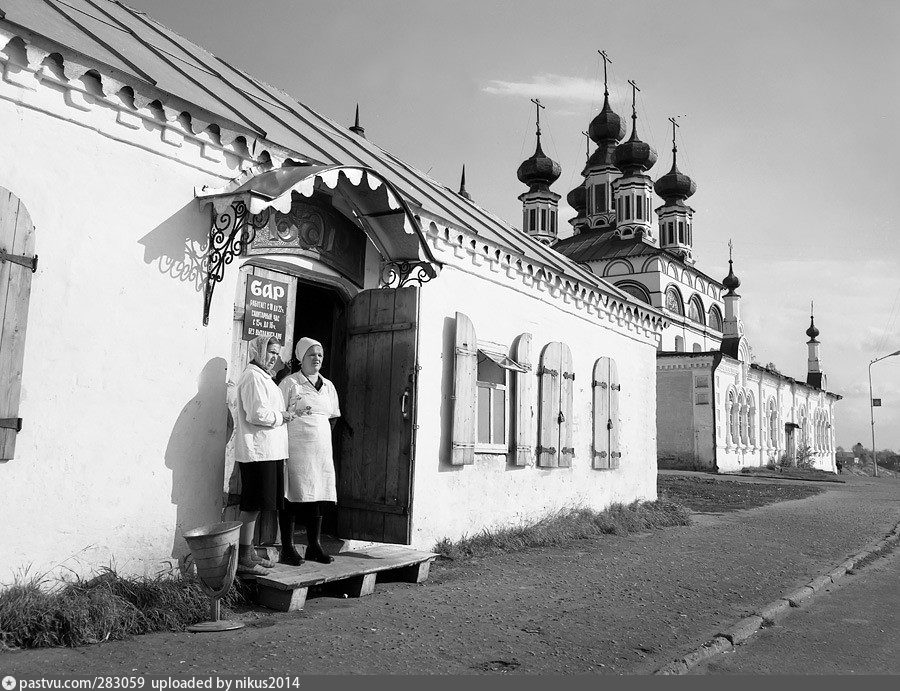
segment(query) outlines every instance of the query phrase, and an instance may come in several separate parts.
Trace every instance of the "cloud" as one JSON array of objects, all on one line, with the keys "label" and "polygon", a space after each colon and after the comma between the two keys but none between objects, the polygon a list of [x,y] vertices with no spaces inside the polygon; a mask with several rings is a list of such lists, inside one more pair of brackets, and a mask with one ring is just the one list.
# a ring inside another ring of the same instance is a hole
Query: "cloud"
[{"label": "cloud", "polygon": [[483,91],[492,95],[553,99],[566,102],[579,103],[588,103],[600,101],[603,93],[603,84],[599,80],[548,73],[539,73],[527,81],[515,81],[491,80],[482,87]]}]

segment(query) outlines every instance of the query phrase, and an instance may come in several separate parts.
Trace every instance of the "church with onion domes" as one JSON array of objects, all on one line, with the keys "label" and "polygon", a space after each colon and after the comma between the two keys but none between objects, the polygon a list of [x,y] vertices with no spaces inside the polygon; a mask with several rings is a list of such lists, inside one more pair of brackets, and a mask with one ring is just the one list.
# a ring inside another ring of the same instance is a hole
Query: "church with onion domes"
[{"label": "church with onion domes", "polygon": [[601,52],[604,62],[604,98],[601,110],[591,121],[586,133],[593,145],[582,171],[583,182],[566,194],[566,201],[576,214],[569,220],[573,232],[561,238],[556,224],[559,196],[549,188],[561,175],[560,166],[541,151],[539,123],[536,153],[520,165],[517,178],[530,187],[523,195],[523,231],[636,299],[661,311],[668,318],[657,351],[657,459],[660,467],[710,469],[724,472],[782,462],[835,471],[834,405],[842,397],[828,391],[818,356],[818,332],[811,320],[807,377],[799,380],[755,362],[740,315],[739,282],[730,253],[728,275],[720,280],[699,268],[693,249],[693,209],[686,201],[698,191],[696,182],[678,168],[677,121],[672,117],[672,167],[654,181],[650,173],[659,158],[655,149],[639,135],[636,101],[637,85],[629,79],[632,92],[630,135],[625,140],[626,124],[610,105],[606,67],[609,58]]}]

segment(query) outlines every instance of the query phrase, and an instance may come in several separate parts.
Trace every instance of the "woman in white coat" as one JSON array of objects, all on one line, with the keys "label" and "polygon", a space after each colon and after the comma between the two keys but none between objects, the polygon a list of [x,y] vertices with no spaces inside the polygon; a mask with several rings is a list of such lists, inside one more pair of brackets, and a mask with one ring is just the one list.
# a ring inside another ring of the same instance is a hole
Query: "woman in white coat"
[{"label": "woman in white coat", "polygon": [[274,567],[274,562],[257,558],[252,546],[255,524],[261,510],[280,510],[284,503],[283,480],[283,466],[288,454],[287,424],[295,414],[286,410],[282,394],[272,377],[282,347],[276,339],[260,335],[249,342],[250,361],[237,382],[235,433],[235,459],[239,466],[241,480],[240,519],[243,523],[240,533],[238,573],[261,575],[267,572],[263,569]]},{"label": "woman in white coat", "polygon": [[285,464],[285,507],[279,514],[282,543],[281,562],[298,565],[303,561],[292,541],[296,513],[300,513],[305,518],[308,543],[305,559],[330,564],[334,559],[325,553],[320,542],[323,505],[336,503],[336,485],[331,434],[334,422],[340,415],[338,398],[334,385],[319,373],[325,356],[321,343],[310,338],[303,338],[296,344],[295,355],[300,364],[300,370],[282,380],[280,385],[286,409],[295,415],[288,427],[288,458]]}]

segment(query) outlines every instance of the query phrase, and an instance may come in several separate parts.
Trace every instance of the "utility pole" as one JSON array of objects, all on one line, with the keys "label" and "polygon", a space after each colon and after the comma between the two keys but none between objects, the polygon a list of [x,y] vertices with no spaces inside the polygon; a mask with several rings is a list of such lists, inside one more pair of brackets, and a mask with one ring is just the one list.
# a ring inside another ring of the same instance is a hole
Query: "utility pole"
[{"label": "utility pole", "polygon": [[870,361],[868,369],[869,379],[870,395],[869,399],[870,403],[870,416],[872,432],[873,475],[875,477],[877,477],[877,457],[875,437],[874,406],[871,369],[872,365],[880,361],[893,356],[900,355],[900,350]]}]

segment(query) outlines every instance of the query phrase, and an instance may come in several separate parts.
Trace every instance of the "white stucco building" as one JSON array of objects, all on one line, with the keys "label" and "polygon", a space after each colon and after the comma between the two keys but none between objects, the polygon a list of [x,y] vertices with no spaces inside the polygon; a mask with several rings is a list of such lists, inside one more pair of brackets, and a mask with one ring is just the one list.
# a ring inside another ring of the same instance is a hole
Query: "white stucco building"
[{"label": "white stucco building", "polygon": [[[257,332],[279,333],[289,344],[308,334],[326,345],[325,374],[337,384],[348,426],[336,442],[340,497],[330,530],[341,538],[433,546],[436,540],[532,518],[562,507],[656,498],[656,358],[667,316],[370,143],[358,123],[348,130],[280,91],[228,65],[137,11],[106,0],[47,3],[42,0],[1,0],[0,5],[0,248],[0,304],[5,304],[0,351],[0,469],[5,497],[0,506],[1,584],[21,570],[88,572],[111,563],[124,573],[152,572],[186,553],[182,532],[219,519],[234,493],[228,441],[228,390],[246,364],[246,341]],[[538,208],[553,196],[536,194],[529,199]]]}]

